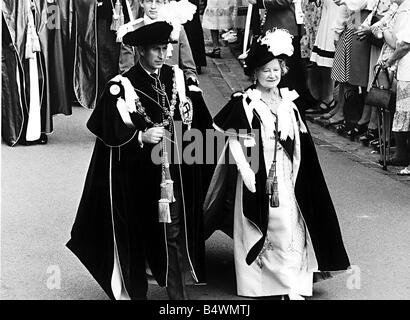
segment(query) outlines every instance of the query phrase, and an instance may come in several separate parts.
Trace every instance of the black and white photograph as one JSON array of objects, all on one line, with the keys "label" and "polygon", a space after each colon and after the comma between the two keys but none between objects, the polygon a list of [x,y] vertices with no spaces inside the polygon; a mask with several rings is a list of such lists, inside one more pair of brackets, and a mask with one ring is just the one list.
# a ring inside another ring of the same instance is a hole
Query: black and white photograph
[{"label": "black and white photograph", "polygon": [[143,301],[153,318],[261,318],[261,308],[269,301],[280,305],[282,300],[410,300],[410,0],[2,0],[1,151],[1,201],[0,300],[106,301],[125,300]]}]

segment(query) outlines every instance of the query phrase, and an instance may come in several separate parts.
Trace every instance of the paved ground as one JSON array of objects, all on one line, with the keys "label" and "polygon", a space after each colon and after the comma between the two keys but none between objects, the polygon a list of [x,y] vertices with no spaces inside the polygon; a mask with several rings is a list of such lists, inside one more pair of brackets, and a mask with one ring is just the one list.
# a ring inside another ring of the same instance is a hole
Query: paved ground
[{"label": "paved ground", "polygon": [[[95,138],[84,128],[91,111],[80,108],[74,108],[73,116],[69,117],[55,116],[55,133],[50,136],[49,145],[43,146],[23,147],[19,146],[12,148],[2,144],[1,227],[1,299],[108,299],[104,293],[80,263],[65,247],[76,212]],[[316,143],[325,176],[337,210],[344,239],[352,264],[356,266],[353,274],[345,274],[333,279],[316,284],[314,299],[410,299],[410,243],[407,238],[410,227],[410,203],[408,181],[400,181],[393,171],[383,172],[378,165],[355,152],[356,145],[347,144],[346,140],[315,124],[308,124]],[[189,288],[192,299],[240,299],[235,293],[232,241],[222,233],[216,233],[207,241],[207,259],[208,285]],[[240,67],[227,48],[223,48],[224,60],[216,61],[208,60],[209,64],[200,79],[208,106],[213,114],[226,102],[232,90],[242,89],[247,80],[240,72]],[[152,284],[149,299],[166,299],[165,291]],[[61,279],[60,285],[54,281],[59,275]]]}]

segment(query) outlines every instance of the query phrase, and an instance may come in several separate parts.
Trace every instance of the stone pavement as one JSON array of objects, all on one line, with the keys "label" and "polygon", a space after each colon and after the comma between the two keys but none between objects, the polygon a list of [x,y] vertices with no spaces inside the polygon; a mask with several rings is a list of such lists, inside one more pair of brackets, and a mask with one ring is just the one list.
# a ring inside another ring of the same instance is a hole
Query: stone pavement
[{"label": "stone pavement", "polygon": [[[338,135],[333,128],[325,128],[323,124],[311,117],[307,116],[309,129],[316,144],[327,147],[332,151],[345,153],[348,158],[367,167],[382,173],[387,176],[410,187],[410,177],[397,176],[397,171],[403,167],[388,166],[387,171],[383,171],[381,166],[378,162],[380,156],[372,149],[363,145],[356,140],[352,141],[345,137]],[[206,58],[214,65],[207,65],[214,78],[220,77],[224,80],[224,84],[218,86],[223,95],[227,100],[231,96],[232,92],[243,90],[251,84],[250,79],[244,75],[242,66],[237,58],[238,46],[232,45],[221,47],[221,53],[222,59]]]}]

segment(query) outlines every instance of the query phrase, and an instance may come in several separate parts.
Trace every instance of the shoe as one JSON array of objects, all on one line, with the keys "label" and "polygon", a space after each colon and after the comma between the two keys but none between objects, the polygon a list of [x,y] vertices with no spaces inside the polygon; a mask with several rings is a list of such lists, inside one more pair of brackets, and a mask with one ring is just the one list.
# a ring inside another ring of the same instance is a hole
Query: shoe
[{"label": "shoe", "polygon": [[288,295],[289,300],[304,300],[306,299],[302,296],[298,294],[297,294],[292,293]]},{"label": "shoe", "polygon": [[375,151],[379,152],[380,150],[380,143],[381,145],[379,138],[375,138],[377,139],[372,140],[369,142],[369,146],[373,148]]},{"label": "shoe", "polygon": [[336,105],[336,103],[334,99],[331,102],[327,103],[322,101],[318,103],[315,107],[307,109],[305,112],[306,114],[313,113],[329,113]]},{"label": "shoe", "polygon": [[17,142],[20,144],[26,146],[39,145],[37,144],[44,145],[48,143],[48,138],[46,134],[42,133],[39,139],[32,141],[28,141],[24,140]]},{"label": "shoe", "polygon": [[42,133],[40,137],[37,141],[37,144],[47,144],[48,142],[48,138],[46,134]]},{"label": "shoe", "polygon": [[333,109],[335,108],[337,104],[335,100],[333,98],[333,100],[328,103],[327,103],[323,101],[321,102],[320,107],[322,110],[328,113]]},{"label": "shoe", "polygon": [[403,169],[398,172],[397,171],[397,175],[402,176],[410,176],[410,171],[407,167]]},{"label": "shoe", "polygon": [[367,123],[361,124],[355,124],[353,128],[348,131],[347,132],[347,136],[351,138],[352,139],[358,135],[362,134],[367,131],[366,130],[368,125],[368,121]]},{"label": "shoe", "polygon": [[360,136],[359,141],[363,143],[364,145],[369,146],[370,141],[372,141],[378,139],[378,130],[376,129],[367,129],[367,131],[363,134]]},{"label": "shoe", "polygon": [[328,113],[325,113],[314,119],[327,120],[333,117],[334,115],[334,114],[330,112],[326,112]]},{"label": "shoe", "polygon": [[232,33],[227,37],[225,38],[225,42],[226,41],[231,44],[237,42],[237,35],[236,33]]},{"label": "shoe", "polygon": [[344,121],[336,127],[336,131],[339,135],[343,135],[350,130],[348,125],[346,121]]},{"label": "shoe", "polygon": [[329,127],[327,126],[337,125],[342,123],[346,120],[342,119],[336,120],[332,118],[329,118],[326,123],[325,126]]},{"label": "shoe", "polygon": [[213,58],[219,58],[220,60],[221,56],[221,49],[219,48],[214,48],[210,51],[205,52],[206,56]]},{"label": "shoe", "polygon": [[233,30],[228,30],[228,31],[222,34],[221,37],[224,41],[228,41],[227,40],[231,35],[235,35],[236,37],[236,32]]}]

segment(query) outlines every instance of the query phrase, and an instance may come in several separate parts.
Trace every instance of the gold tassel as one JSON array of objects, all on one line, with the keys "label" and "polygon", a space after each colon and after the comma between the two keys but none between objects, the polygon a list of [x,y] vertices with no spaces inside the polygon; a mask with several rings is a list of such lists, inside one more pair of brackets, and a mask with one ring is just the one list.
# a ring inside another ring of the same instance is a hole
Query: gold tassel
[{"label": "gold tassel", "polygon": [[166,183],[162,182],[160,186],[161,188],[161,198],[159,201],[159,222],[167,223],[171,223],[170,208],[170,200],[168,199]]},{"label": "gold tassel", "polygon": [[40,52],[41,50],[40,43],[38,35],[34,33],[33,35],[32,33],[32,48],[33,52]]},{"label": "gold tassel", "polygon": [[266,186],[265,191],[266,189],[266,194],[271,195],[273,194],[273,178],[275,175],[275,165],[272,163],[266,182]]},{"label": "gold tassel", "polygon": [[26,59],[30,59],[34,58],[33,48],[32,35],[32,30],[30,26],[28,26],[27,33],[26,45],[25,52],[25,57]]},{"label": "gold tassel", "polygon": [[115,6],[112,10],[113,10],[112,20],[112,24],[111,25],[110,30],[117,31],[118,31],[121,26],[124,25],[125,22],[124,17],[122,5],[120,1],[121,0],[117,0]]},{"label": "gold tassel", "polygon": [[279,207],[279,198],[278,183],[276,173],[276,163],[277,162],[273,161],[270,169],[268,177],[266,181],[266,192],[270,197],[270,206],[273,207]]},{"label": "gold tassel", "polygon": [[170,208],[168,199],[160,199],[159,202],[159,222],[162,223],[171,223]]},{"label": "gold tassel", "polygon": [[175,202],[174,192],[173,187],[173,180],[172,180],[168,179],[170,180],[165,180],[166,196],[167,198],[171,203]]},{"label": "gold tassel", "polygon": [[278,183],[277,178],[275,175],[273,178],[272,192],[270,202],[270,206],[273,207],[279,207],[279,198]]},{"label": "gold tassel", "polygon": [[173,188],[173,183],[174,183],[171,177],[170,171],[169,169],[168,154],[165,150],[163,153],[164,169],[162,180],[163,181],[161,182],[165,184],[166,192],[166,197],[171,203],[175,202],[175,200]]}]

